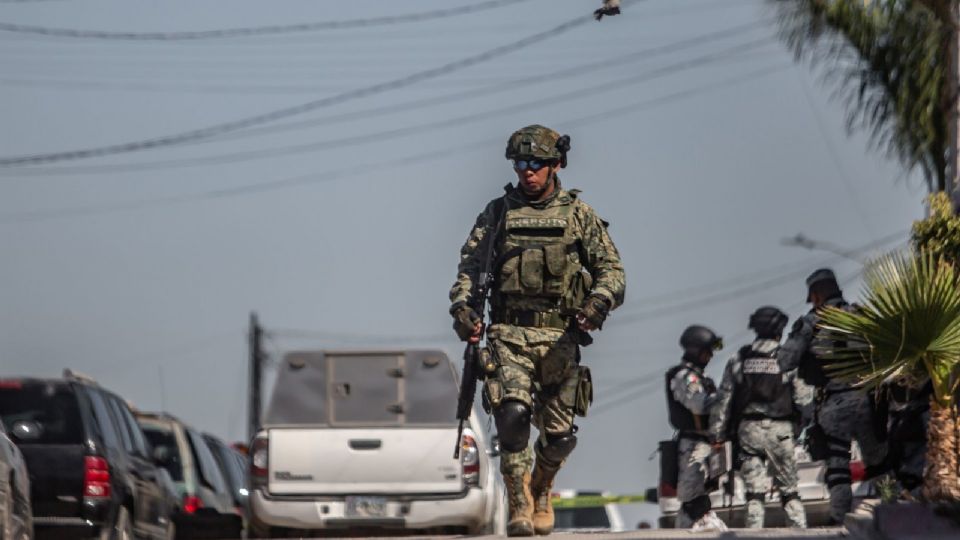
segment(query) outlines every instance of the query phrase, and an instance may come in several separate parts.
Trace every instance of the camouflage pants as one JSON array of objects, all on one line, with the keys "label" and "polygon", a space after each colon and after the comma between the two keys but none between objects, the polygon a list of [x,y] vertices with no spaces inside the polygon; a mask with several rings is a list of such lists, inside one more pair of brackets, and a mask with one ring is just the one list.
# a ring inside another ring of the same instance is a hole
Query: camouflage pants
[{"label": "camouflage pants", "polygon": [[[707,442],[688,438],[680,438],[678,446],[678,470],[677,496],[681,504],[690,502],[696,499],[707,495],[706,484],[708,477],[708,471],[707,460],[711,452],[711,447]],[[675,528],[690,528],[699,516],[689,516],[682,508],[677,515],[675,523]]]},{"label": "camouflage pants", "polygon": [[[567,334],[560,330],[521,327],[498,324],[490,327],[488,334],[488,344],[498,364],[495,374],[487,379],[485,389],[493,405],[510,400],[522,402],[532,408],[532,423],[538,429],[542,444],[546,444],[546,434],[559,435],[570,433],[573,428],[575,402],[578,379],[578,347]],[[520,452],[501,452],[500,468],[503,475],[517,475],[530,470],[533,459],[533,451],[528,447]]]},{"label": "camouflage pants", "polygon": [[886,456],[886,447],[877,440],[873,426],[870,401],[866,395],[858,391],[848,391],[828,395],[820,409],[819,420],[828,438],[828,453],[825,478],[830,492],[831,518],[838,523],[842,523],[845,514],[852,510],[852,501],[851,476],[849,467],[851,442],[857,440],[865,466],[873,466],[881,464]]},{"label": "camouflage pants", "polygon": [[763,528],[765,512],[764,494],[771,489],[770,470],[773,474],[773,479],[780,491],[782,500],[787,500],[784,507],[789,527],[806,528],[806,516],[801,500],[787,497],[798,493],[793,425],[790,421],[762,419],[764,420],[744,420],[740,423],[738,434],[742,458],[740,470],[745,486],[747,497],[745,525],[750,528]]}]

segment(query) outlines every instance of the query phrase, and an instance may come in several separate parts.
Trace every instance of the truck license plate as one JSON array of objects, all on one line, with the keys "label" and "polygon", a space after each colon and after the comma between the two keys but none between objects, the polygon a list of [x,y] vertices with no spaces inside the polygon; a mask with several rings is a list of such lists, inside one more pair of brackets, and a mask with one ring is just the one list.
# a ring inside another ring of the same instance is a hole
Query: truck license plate
[{"label": "truck license plate", "polygon": [[346,516],[351,517],[363,518],[386,517],[386,500],[384,497],[366,496],[348,496],[346,499]]}]

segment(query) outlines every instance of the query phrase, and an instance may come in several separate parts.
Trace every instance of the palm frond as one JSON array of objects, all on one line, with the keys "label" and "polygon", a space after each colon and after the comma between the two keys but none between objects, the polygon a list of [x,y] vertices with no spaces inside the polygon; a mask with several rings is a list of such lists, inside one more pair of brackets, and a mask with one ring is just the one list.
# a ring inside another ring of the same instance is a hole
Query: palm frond
[{"label": "palm frond", "polygon": [[830,376],[866,387],[874,387],[887,380],[896,380],[915,386],[928,379],[932,380],[937,400],[944,404],[950,403],[960,380],[960,277],[952,265],[931,253],[922,252],[918,255],[897,252],[886,256],[871,264],[865,275],[864,304],[853,313],[832,308],[823,309],[818,347],[828,361],[826,368]]},{"label": "palm frond", "polygon": [[945,48],[948,43],[948,35],[938,13],[923,3],[899,0],[770,0],[778,12],[781,37],[799,60],[805,59],[826,68],[825,80],[835,86],[835,94],[847,108],[847,129],[867,131],[874,147],[899,160],[907,169],[921,169],[931,187],[935,181],[940,190],[944,188],[946,175],[947,124],[949,100],[945,98]]}]

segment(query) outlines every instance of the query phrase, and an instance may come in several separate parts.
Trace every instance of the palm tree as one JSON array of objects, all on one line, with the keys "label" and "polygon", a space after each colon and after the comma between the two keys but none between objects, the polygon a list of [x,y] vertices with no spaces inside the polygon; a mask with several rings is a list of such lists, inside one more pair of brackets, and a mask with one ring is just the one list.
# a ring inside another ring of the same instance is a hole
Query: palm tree
[{"label": "palm tree", "polygon": [[781,35],[798,58],[826,65],[828,77],[837,87],[847,106],[849,130],[867,129],[875,147],[899,159],[907,170],[922,169],[930,191],[953,191],[958,185],[957,149],[959,141],[957,106],[957,59],[958,35],[957,0],[771,0],[780,14]]},{"label": "palm tree", "polygon": [[823,312],[822,329],[826,338],[834,343],[847,343],[842,347],[828,350],[831,362],[826,369],[832,376],[871,389],[885,382],[896,382],[918,388],[930,380],[934,391],[931,400],[931,414],[928,430],[927,466],[924,473],[923,495],[929,501],[960,501],[960,416],[958,412],[958,389],[960,385],[960,273],[947,259],[927,250],[916,254],[893,253],[872,264],[865,273],[864,304],[856,313],[829,308]]}]

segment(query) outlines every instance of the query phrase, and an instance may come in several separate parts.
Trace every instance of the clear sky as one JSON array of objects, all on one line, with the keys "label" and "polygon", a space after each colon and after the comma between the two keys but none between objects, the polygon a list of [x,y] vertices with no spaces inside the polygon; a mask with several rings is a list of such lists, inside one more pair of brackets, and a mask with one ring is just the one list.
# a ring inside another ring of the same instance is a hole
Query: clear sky
[{"label": "clear sky", "polygon": [[[856,274],[858,263],[826,253],[783,246],[780,239],[799,233],[851,249],[902,231],[923,214],[924,184],[869,148],[863,135],[847,136],[842,106],[808,66],[795,66],[761,0],[648,0],[626,7],[623,15],[542,39],[490,61],[422,82],[199,143],[84,160],[0,168],[0,371],[5,375],[57,376],[65,366],[88,373],[144,409],[165,408],[203,429],[232,440],[245,436],[246,318],[255,309],[273,336],[267,346],[275,356],[293,348],[412,345],[444,348],[455,359],[462,351],[450,328],[446,294],[455,274],[458,250],[477,214],[514,176],[502,152],[508,134],[525,124],[542,123],[571,135],[573,149],[562,179],[606,219],[627,268],[627,300],[583,356],[594,372],[598,413],[580,421],[580,445],[559,479],[559,487],[637,492],[656,483],[657,467],[648,457],[669,433],[661,373],[679,359],[678,334],[690,323],[708,324],[729,339],[727,349],[709,368],[716,376],[746,336],[747,315],[759,305],[773,304],[802,315],[805,274],[828,263],[843,277]],[[214,40],[145,42],[88,40],[0,33],[0,157],[83,149],[179,133],[256,115],[398,79],[534,35],[594,9],[600,0],[528,0],[498,9],[419,23]],[[473,1],[337,2],[330,0],[205,0],[179,1],[64,0],[0,3],[1,22],[107,31],[187,31],[353,19],[469,5]],[[856,297],[855,277],[845,288]]]}]

